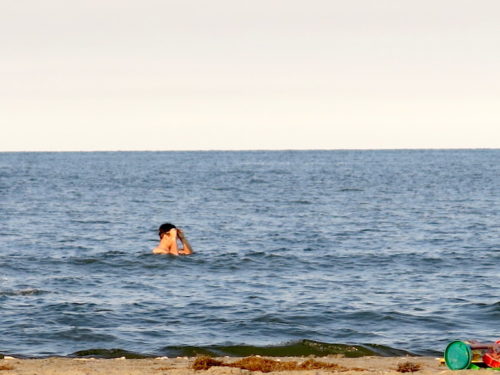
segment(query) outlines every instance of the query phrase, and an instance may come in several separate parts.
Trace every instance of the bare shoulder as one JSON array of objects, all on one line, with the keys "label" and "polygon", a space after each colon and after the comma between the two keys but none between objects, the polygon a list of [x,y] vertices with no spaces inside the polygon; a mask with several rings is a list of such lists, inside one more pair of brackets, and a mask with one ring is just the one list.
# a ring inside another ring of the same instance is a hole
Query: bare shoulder
[{"label": "bare shoulder", "polygon": [[154,254],[168,254],[169,252],[168,250],[158,247],[157,247],[152,250],[153,255]]}]

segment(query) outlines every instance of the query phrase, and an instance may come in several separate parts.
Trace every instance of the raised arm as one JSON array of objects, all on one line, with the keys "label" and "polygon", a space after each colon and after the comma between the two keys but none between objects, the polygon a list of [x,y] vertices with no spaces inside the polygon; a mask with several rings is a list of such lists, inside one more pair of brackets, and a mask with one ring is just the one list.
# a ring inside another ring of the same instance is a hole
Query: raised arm
[{"label": "raised arm", "polygon": [[185,236],[183,231],[182,230],[178,228],[177,231],[177,235],[181,242],[182,242],[183,248],[182,250],[178,250],[177,248],[178,254],[189,255],[193,253],[192,247],[191,246],[189,242]]}]

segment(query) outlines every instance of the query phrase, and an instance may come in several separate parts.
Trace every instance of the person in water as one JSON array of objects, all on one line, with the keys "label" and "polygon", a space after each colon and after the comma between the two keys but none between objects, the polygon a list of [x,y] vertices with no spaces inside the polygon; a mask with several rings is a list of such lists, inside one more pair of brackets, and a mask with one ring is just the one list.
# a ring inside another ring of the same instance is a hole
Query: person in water
[{"label": "person in water", "polygon": [[[153,254],[160,254],[183,255],[189,255],[193,253],[192,249],[182,230],[174,225],[170,223],[163,223],[159,228],[159,232],[160,242],[158,246],[153,250]],[[182,248],[178,248],[178,241],[182,244]]]}]

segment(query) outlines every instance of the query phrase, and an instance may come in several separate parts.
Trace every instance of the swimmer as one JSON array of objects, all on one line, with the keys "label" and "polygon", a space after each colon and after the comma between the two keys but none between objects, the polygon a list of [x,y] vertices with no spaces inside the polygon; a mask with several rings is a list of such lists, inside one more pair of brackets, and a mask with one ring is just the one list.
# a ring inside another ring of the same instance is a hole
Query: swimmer
[{"label": "swimmer", "polygon": [[[154,255],[155,254],[187,255],[194,253],[192,249],[182,230],[174,225],[169,223],[163,223],[159,228],[160,244],[152,251]],[[182,248],[179,249],[177,239],[182,243]]]}]

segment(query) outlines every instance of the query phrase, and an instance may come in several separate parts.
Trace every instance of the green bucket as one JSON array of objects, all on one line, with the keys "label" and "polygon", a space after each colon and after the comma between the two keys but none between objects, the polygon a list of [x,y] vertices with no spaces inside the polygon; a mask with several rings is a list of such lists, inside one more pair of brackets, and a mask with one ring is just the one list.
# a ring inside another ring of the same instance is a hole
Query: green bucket
[{"label": "green bucket", "polygon": [[447,367],[452,370],[460,370],[469,368],[471,365],[473,357],[472,347],[466,342],[460,341],[454,341],[449,343],[445,350],[444,356]]}]

